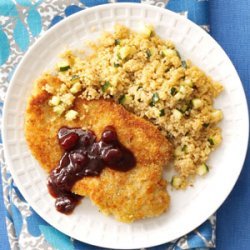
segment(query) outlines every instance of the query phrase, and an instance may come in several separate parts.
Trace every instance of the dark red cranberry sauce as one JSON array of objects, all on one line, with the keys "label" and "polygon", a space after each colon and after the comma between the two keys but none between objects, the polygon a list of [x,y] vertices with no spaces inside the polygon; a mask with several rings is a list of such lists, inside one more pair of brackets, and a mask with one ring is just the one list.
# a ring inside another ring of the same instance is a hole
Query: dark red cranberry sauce
[{"label": "dark red cranberry sauce", "polygon": [[59,144],[65,151],[57,167],[51,171],[48,180],[48,189],[51,195],[56,198],[55,206],[58,211],[67,214],[72,212],[81,199],[81,197],[72,193],[71,190],[75,182],[86,176],[99,176],[104,168],[107,166],[112,169],[125,172],[133,168],[136,164],[136,160],[132,152],[125,147],[119,142],[115,128],[111,126],[107,126],[102,134],[101,140],[97,141],[96,136],[91,130],[83,130],[79,128],[72,128],[62,127],[58,133]]}]

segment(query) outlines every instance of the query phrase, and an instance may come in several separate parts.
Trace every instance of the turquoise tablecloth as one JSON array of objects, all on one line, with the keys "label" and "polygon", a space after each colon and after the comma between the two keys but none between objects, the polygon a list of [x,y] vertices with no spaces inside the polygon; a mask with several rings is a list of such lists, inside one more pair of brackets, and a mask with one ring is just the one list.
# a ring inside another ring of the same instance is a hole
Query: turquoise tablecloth
[{"label": "turquoise tablecloth", "polygon": [[[23,54],[41,33],[61,20],[74,13],[99,4],[103,4],[109,2],[105,0],[66,1],[50,1],[42,0],[38,1],[20,0],[13,1],[9,0],[0,0],[0,7],[0,71],[1,75],[0,96],[0,108],[2,108],[5,94],[8,86],[9,81],[15,69]],[[2,146],[1,149],[1,162],[3,191],[6,214],[5,218],[7,225],[9,241],[11,248],[29,249],[65,249],[69,250],[78,249],[96,249],[96,248],[69,238],[68,236],[64,235],[49,225],[36,214],[28,205],[13,182],[4,161]],[[162,7],[166,7],[183,15],[194,21],[209,32],[208,13],[208,1],[204,0],[175,0],[165,1],[144,0],[143,4],[153,4]],[[196,230],[186,236],[171,243],[156,247],[153,249],[185,249],[215,247],[215,216],[213,216]],[[129,2],[140,2],[135,0]]]}]

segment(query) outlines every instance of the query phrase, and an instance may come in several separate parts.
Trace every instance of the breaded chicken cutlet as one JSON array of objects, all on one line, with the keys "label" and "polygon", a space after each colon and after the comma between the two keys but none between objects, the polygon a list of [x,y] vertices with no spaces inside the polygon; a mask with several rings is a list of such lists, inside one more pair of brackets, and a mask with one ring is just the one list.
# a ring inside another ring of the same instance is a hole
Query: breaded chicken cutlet
[{"label": "breaded chicken cutlet", "polygon": [[57,135],[58,130],[63,126],[72,127],[80,127],[86,129],[91,129],[99,139],[103,131],[104,127],[111,125],[116,129],[120,142],[133,152],[136,159],[136,165],[133,169],[126,172],[120,172],[106,167],[99,177],[84,177],[73,185],[72,192],[79,195],[89,197],[94,204],[97,205],[101,212],[114,215],[117,220],[125,222],[132,222],[135,220],[159,215],[168,209],[170,202],[170,198],[167,192],[166,187],[167,183],[163,178],[163,168],[170,160],[172,153],[172,149],[171,145],[155,126],[149,122],[126,111],[122,105],[113,102],[100,99],[89,101],[77,97],[74,104],[74,108],[79,114],[78,118],[72,121],[67,121],[64,116],[59,117],[53,111],[48,102],[51,97],[51,95],[42,89],[48,81],[56,88],[61,82],[56,78],[51,76],[47,76],[36,84],[33,94],[28,103],[25,118],[25,133],[28,144],[33,155],[44,169],[49,172],[57,166],[63,152],[58,142]]}]

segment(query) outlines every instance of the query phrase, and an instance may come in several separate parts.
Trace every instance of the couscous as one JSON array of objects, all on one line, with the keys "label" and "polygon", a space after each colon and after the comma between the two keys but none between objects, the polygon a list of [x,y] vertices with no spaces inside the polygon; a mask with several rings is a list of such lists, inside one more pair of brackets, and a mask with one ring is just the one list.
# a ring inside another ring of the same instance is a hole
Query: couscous
[{"label": "couscous", "polygon": [[176,189],[184,188],[193,183],[195,175],[204,175],[210,170],[206,163],[210,154],[222,142],[221,129],[216,125],[223,117],[222,111],[213,108],[213,102],[223,89],[221,84],[214,81],[189,61],[183,60],[172,42],[165,41],[155,34],[154,29],[150,26],[146,26],[142,32],[134,32],[124,26],[116,25],[114,33],[104,33],[98,41],[89,45],[94,50],[90,56],[82,57],[68,50],[63,54],[61,62],[57,64],[54,74],[63,82],[56,90],[47,83],[45,90],[53,95],[49,102],[52,109],[60,116],[65,116],[67,120],[77,119],[78,113],[73,109],[74,99],[78,96],[88,100],[104,98],[105,99],[112,99],[124,106],[129,111],[152,122],[172,143],[175,149],[174,156],[174,166],[177,174],[172,178],[172,184]]}]

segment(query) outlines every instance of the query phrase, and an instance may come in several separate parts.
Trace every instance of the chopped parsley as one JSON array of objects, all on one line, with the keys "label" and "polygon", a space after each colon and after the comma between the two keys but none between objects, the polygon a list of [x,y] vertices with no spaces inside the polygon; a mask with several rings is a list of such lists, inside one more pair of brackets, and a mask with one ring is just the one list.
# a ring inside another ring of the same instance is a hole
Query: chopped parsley
[{"label": "chopped parsley", "polygon": [[170,94],[173,96],[177,93],[177,89],[174,87],[173,86],[170,90]]},{"label": "chopped parsley", "polygon": [[115,39],[115,46],[120,45],[120,39]]},{"label": "chopped parsley", "polygon": [[148,49],[146,51],[146,58],[149,59],[152,55],[151,51]]},{"label": "chopped parsley", "polygon": [[102,87],[102,91],[105,92],[106,92],[106,91],[110,86],[110,82],[106,81]]},{"label": "chopped parsley", "polygon": [[152,96],[151,100],[150,105],[152,108],[160,99],[158,93],[154,93]]},{"label": "chopped parsley", "polygon": [[160,117],[164,116],[165,114],[165,110],[163,109],[161,110],[160,111]]}]

